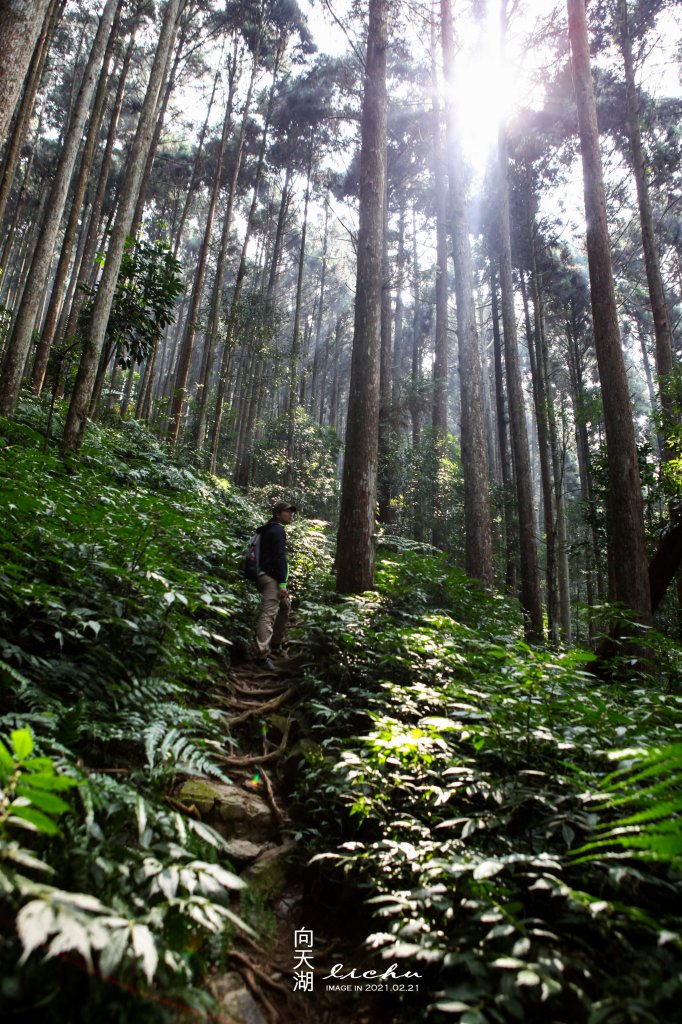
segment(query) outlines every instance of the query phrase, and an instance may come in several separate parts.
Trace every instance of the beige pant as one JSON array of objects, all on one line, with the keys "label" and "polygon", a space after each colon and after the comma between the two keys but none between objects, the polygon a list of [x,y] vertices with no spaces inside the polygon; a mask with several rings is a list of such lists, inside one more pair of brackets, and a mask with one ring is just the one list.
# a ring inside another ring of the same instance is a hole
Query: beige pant
[{"label": "beige pant", "polygon": [[291,603],[289,597],[280,599],[278,582],[265,573],[260,573],[256,580],[256,584],[262,596],[262,606],[256,632],[256,643],[258,651],[261,656],[267,656],[272,646],[277,646],[281,644],[289,615]]}]

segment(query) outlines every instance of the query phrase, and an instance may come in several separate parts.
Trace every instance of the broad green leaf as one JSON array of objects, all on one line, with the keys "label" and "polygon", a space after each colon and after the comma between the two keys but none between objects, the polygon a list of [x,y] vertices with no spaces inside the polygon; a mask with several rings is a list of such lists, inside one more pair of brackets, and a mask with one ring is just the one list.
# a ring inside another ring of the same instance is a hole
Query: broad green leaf
[{"label": "broad green leaf", "polygon": [[34,748],[33,739],[29,729],[18,729],[11,732],[10,736],[13,748],[15,752],[16,758],[23,761],[31,754]]},{"label": "broad green leaf", "polygon": [[11,806],[11,814],[7,821],[11,824],[26,827],[32,830],[51,835],[59,834],[59,828],[52,820],[40,811],[28,806],[18,806],[14,802]]},{"label": "broad green leaf", "polygon": [[70,809],[68,804],[59,797],[48,791],[35,789],[30,785],[30,775],[28,782],[20,781],[17,787],[17,793],[28,800],[41,810],[53,814],[59,814]]}]

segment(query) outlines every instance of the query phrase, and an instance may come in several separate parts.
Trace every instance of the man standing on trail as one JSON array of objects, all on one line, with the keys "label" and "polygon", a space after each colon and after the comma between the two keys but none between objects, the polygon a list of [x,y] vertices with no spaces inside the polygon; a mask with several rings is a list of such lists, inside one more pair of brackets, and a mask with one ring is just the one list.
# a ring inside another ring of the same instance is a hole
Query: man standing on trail
[{"label": "man standing on trail", "polygon": [[260,570],[256,579],[256,584],[262,596],[262,605],[256,633],[256,642],[259,666],[271,671],[277,671],[276,667],[270,660],[270,655],[282,654],[282,642],[290,611],[291,603],[287,585],[289,570],[286,552],[286,539],[284,527],[292,522],[296,507],[285,501],[279,501],[272,507],[272,518],[259,529],[260,539]]}]

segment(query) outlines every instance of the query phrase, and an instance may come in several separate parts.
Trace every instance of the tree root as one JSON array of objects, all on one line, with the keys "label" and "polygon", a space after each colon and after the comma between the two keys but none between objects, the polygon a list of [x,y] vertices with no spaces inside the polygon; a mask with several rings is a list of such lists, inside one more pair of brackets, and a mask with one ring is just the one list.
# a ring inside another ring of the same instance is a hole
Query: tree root
[{"label": "tree root", "polygon": [[194,804],[190,805],[187,805],[169,795],[165,795],[165,802],[175,809],[188,816],[202,821],[202,816],[201,814]]},{"label": "tree root", "polygon": [[253,714],[263,714],[267,712],[275,710],[285,703],[295,693],[295,687],[290,687],[269,701],[249,708],[241,714],[229,719],[227,725],[234,726],[247,720]]},{"label": "tree root", "polygon": [[248,756],[240,758],[217,755],[216,759],[222,763],[234,768],[255,766],[273,762],[281,757],[286,749],[291,722],[288,718],[285,728],[281,743],[277,749],[266,755],[262,755]]},{"label": "tree root", "polygon": [[[242,965],[239,972],[243,978],[254,997],[264,1008],[268,1017],[270,1024],[278,1024],[280,1017],[276,1008],[259,985],[256,976],[256,972],[251,964],[248,966]],[[259,971],[259,976],[265,973]]]},{"label": "tree root", "polygon": [[263,782],[265,795],[271,814],[272,820],[277,834],[277,838],[281,841],[281,835],[284,822],[284,817],[276,802],[271,782],[266,772],[261,769],[261,777]]},{"label": "tree root", "polygon": [[257,689],[248,687],[244,687],[234,684],[233,688],[237,694],[246,696],[265,697],[269,697],[274,696],[282,692],[286,688],[286,684],[268,688],[261,688]]},{"label": "tree root", "polygon": [[276,991],[286,996],[290,995],[290,990],[281,982],[274,979],[261,968],[251,961],[243,954],[235,950],[231,950],[229,955],[234,960],[245,967],[250,971],[265,984]]}]

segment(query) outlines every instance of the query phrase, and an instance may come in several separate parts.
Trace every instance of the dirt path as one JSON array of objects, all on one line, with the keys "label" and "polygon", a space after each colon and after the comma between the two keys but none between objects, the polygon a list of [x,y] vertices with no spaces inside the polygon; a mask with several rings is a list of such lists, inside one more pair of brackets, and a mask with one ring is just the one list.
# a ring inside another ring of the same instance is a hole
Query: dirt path
[{"label": "dirt path", "polygon": [[[284,767],[291,767],[296,745],[294,714],[298,698],[300,668],[295,659],[277,661],[281,673],[265,673],[249,662],[232,669],[224,685],[213,694],[216,705],[228,713],[234,746],[223,761],[235,789],[241,792],[254,814],[240,823],[236,842],[244,855],[258,851],[246,866],[235,866],[256,890],[264,925],[258,943],[240,934],[229,955],[233,972],[210,978],[210,986],[223,1007],[218,1024],[390,1024],[398,1018],[389,983],[361,978],[366,971],[385,972],[387,964],[373,960],[362,945],[370,925],[368,913],[356,896],[320,884],[320,872],[307,867],[307,852],[291,838],[300,822],[294,823]],[[269,827],[263,831],[263,805],[269,809]]]}]

